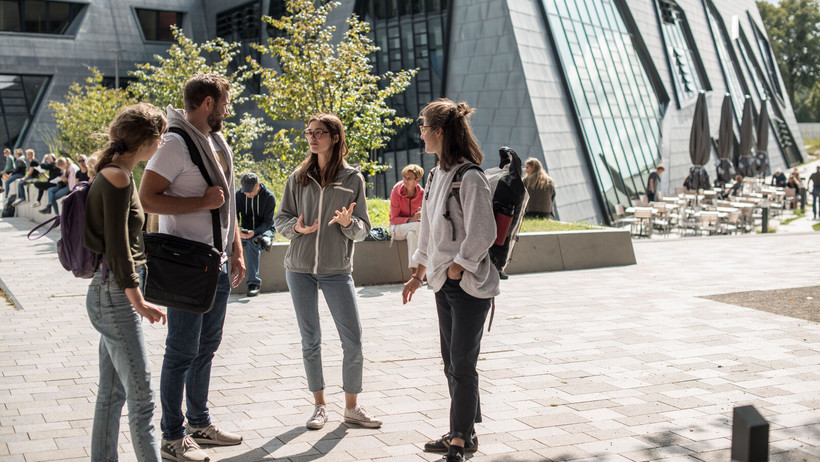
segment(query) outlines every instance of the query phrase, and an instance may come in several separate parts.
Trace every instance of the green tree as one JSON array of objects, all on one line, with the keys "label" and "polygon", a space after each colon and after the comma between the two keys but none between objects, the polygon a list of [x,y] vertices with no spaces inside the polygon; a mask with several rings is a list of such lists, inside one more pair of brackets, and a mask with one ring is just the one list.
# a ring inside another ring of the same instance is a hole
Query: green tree
[{"label": "green tree", "polygon": [[800,90],[810,91],[820,77],[820,0],[781,0],[778,6],[764,1],[756,2],[766,29],[790,98],[797,110],[807,101],[797,97]]},{"label": "green tree", "polygon": [[71,85],[64,102],[49,101],[48,107],[54,112],[57,128],[57,142],[55,148],[61,153],[75,158],[80,154],[90,155],[101,148],[107,139],[105,132],[109,124],[123,106],[135,103],[134,99],[126,90],[107,88],[102,85],[102,75],[97,68],[90,68],[91,75],[86,78],[86,85],[81,86],[77,81]]},{"label": "green tree", "polygon": [[[218,38],[199,44],[184,35],[181,29],[172,26],[175,43],[169,48],[167,56],[154,55],[155,63],[136,64],[138,69],[129,73],[139,79],[128,87],[137,98],[163,108],[169,105],[175,108],[183,108],[183,91],[185,83],[190,77],[198,73],[212,73],[226,77],[230,81],[231,113],[234,106],[247,102],[244,82],[249,75],[244,65],[231,71],[230,65],[238,51],[239,44],[230,43]],[[237,123],[236,115],[226,120],[222,130],[235,154],[235,172],[240,173],[247,170],[253,170],[264,178],[273,176],[264,167],[265,163],[259,164],[255,163],[251,152],[252,142],[271,129],[259,118],[245,113]]]},{"label": "green tree", "polygon": [[[260,106],[273,120],[284,121],[305,122],[314,114],[320,112],[332,112],[339,116],[346,128],[346,137],[350,153],[349,162],[360,165],[365,174],[373,174],[388,168],[371,160],[369,153],[384,146],[395,132],[395,128],[411,122],[409,118],[397,117],[395,110],[388,107],[387,100],[405,90],[418,70],[407,70],[375,76],[368,56],[378,50],[368,37],[369,25],[353,16],[346,21],[348,28],[339,44],[334,44],[332,39],[335,28],[326,24],[328,13],[339,6],[339,2],[316,2],[312,0],[287,0],[287,15],[278,20],[267,16],[262,19],[281,31],[280,35],[254,47],[279,65],[279,70],[266,67],[253,60],[249,60],[254,73],[259,76],[266,93],[253,96]],[[286,176],[303,160],[309,146],[301,135],[301,123],[298,128],[280,129],[270,140],[265,150],[281,174]]]}]

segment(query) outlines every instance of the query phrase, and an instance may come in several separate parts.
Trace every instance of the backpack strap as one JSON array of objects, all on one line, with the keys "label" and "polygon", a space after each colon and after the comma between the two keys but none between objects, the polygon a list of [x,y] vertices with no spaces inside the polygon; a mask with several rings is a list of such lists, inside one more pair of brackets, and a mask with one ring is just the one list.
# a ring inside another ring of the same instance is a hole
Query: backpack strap
[{"label": "backpack strap", "polygon": [[451,185],[451,190],[445,203],[445,211],[444,218],[450,222],[452,231],[452,241],[456,241],[456,229],[451,217],[449,205],[449,200],[452,196],[461,208],[460,195],[460,189],[463,176],[468,170],[476,169],[481,170],[481,167],[474,163],[469,162],[459,167],[454,176]]},{"label": "backpack strap", "polygon": [[[39,224],[32,229],[30,231],[27,236],[29,240],[36,240],[41,238],[47,234],[56,227],[60,225],[60,217],[61,216],[57,215]],[[41,233],[37,236],[32,238],[32,234],[33,234],[38,230],[50,224],[50,226],[45,231]]]},{"label": "backpack strap", "polygon": [[[199,150],[188,133],[180,127],[172,127],[167,131],[177,134],[182,137],[186,144],[191,158],[193,162],[199,169],[209,188],[214,185],[206,169]],[[214,246],[219,252],[223,251],[222,245],[221,224],[221,220],[219,214],[219,208],[210,210],[212,218],[212,224],[214,240]]]}]

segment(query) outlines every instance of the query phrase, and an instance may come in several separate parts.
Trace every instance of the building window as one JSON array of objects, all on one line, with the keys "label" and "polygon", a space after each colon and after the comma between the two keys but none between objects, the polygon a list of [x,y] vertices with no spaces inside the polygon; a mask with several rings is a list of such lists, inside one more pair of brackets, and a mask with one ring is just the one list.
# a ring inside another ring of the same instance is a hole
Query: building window
[{"label": "building window", "polygon": [[181,27],[183,16],[182,12],[153,10],[136,8],[135,10],[144,36],[144,40],[149,41],[172,41],[174,40],[171,28],[174,25]]},{"label": "building window", "polygon": [[0,74],[0,147],[19,147],[22,141],[26,136],[51,78],[47,76],[31,75]]},{"label": "building window", "polygon": [[34,33],[61,35],[66,35],[70,33],[74,22],[86,8],[87,4],[56,1],[28,0],[0,0],[0,31],[9,32]]},{"label": "building window", "polygon": [[659,79],[648,57],[642,52],[645,48],[626,7],[609,0],[586,2],[567,0],[543,0],[549,28],[561,65],[599,192],[605,207],[604,214],[611,219],[618,204],[629,205],[630,200],[643,193],[648,176],[660,160],[661,120],[668,103],[668,96],[655,84]]},{"label": "building window", "polygon": [[742,72],[739,67],[738,59],[734,52],[725,24],[711,0],[705,0],[707,16],[714,40],[717,52],[723,71],[728,91],[731,96],[733,104],[733,111],[739,127],[741,121],[744,102],[744,96],[749,93],[748,87],[742,77]]},{"label": "building window", "polygon": [[[239,44],[239,52],[234,57],[231,64],[232,69],[235,70],[246,63],[246,57],[251,57],[258,62],[261,54],[250,45],[261,42],[261,28],[262,24],[261,1],[255,0],[217,14],[216,19],[216,35],[230,43],[235,42]],[[260,91],[260,77],[255,77],[247,82],[250,91],[256,93]],[[273,0],[272,5],[277,1]]]},{"label": "building window", "polygon": [[711,90],[710,86],[698,54],[683,10],[672,0],[656,0],[656,5],[660,18],[661,28],[666,50],[667,57],[669,61],[679,106],[685,102],[696,98],[700,90]]},{"label": "building window", "polygon": [[756,39],[762,61],[767,72],[770,86],[778,100],[782,104],[783,95],[781,91],[781,86],[777,71],[777,66],[769,42],[766,38],[765,34],[758,28],[753,18],[749,14],[749,20],[752,26],[753,33]]},{"label": "building window", "polygon": [[[381,49],[370,57],[375,73],[380,75],[390,71],[395,72],[405,69],[418,68],[418,73],[406,91],[394,97],[388,104],[397,111],[397,116],[415,118],[424,105],[442,96],[444,75],[444,55],[447,48],[447,25],[448,4],[447,0],[416,0],[412,1],[382,0],[357,0],[354,12],[371,26],[370,39]],[[394,167],[374,180],[376,194],[388,194],[395,183],[400,180],[401,169],[412,162],[421,165],[428,171],[434,161],[422,152],[418,129],[414,124],[398,128],[396,134],[382,151],[374,154],[378,160]]]}]

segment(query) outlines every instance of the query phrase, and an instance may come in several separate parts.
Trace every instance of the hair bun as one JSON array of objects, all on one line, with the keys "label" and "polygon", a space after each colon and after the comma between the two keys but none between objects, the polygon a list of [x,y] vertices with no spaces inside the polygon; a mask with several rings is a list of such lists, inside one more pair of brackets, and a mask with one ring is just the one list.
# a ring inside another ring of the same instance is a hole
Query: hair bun
[{"label": "hair bun", "polygon": [[456,113],[457,117],[466,117],[472,114],[476,109],[470,108],[467,103],[462,101],[456,104]]}]

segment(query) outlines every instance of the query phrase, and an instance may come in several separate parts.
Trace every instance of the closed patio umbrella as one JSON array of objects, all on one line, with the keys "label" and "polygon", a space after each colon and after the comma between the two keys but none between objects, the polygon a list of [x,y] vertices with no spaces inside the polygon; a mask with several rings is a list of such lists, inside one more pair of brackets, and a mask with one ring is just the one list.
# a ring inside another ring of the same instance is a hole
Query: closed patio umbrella
[{"label": "closed patio umbrella", "polygon": [[717,181],[722,185],[730,181],[734,176],[734,167],[731,161],[735,143],[735,135],[733,129],[732,101],[730,93],[726,93],[722,104],[718,136],[717,151],[718,161],[716,165]]},{"label": "closed patio umbrella", "polygon": [[690,136],[690,143],[689,147],[690,155],[690,159],[693,165],[690,169],[690,187],[695,190],[702,189],[708,189],[711,187],[708,174],[703,166],[709,161],[711,151],[711,139],[709,131],[709,126],[705,92],[701,91],[698,96],[695,108],[694,116]]},{"label": "closed patio umbrella", "polygon": [[755,176],[753,151],[755,147],[755,131],[753,109],[751,97],[747,95],[744,104],[740,133],[739,149],[740,158],[738,168],[738,173],[745,177],[751,177]]},{"label": "closed patio umbrella", "polygon": [[758,176],[764,176],[769,168],[768,147],[769,121],[767,100],[761,100],[761,107],[759,116],[757,122],[757,136],[755,160],[755,171]]}]

